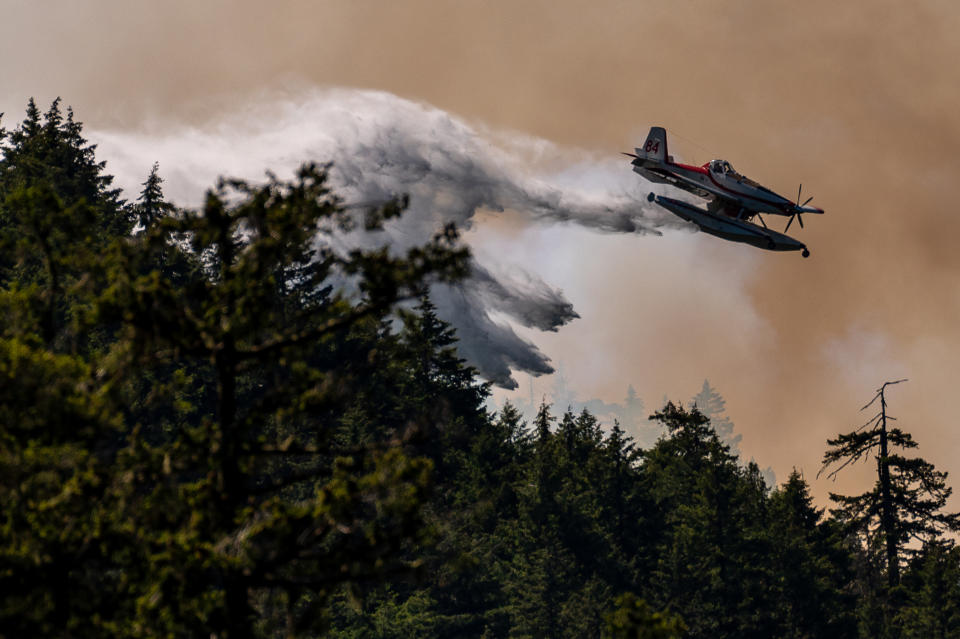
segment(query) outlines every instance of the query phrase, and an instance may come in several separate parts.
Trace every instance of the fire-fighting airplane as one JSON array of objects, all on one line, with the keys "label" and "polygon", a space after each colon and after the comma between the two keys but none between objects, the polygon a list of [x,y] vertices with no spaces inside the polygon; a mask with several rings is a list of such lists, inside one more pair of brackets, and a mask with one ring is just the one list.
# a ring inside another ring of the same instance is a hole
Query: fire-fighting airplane
[{"label": "fire-fighting airplane", "polygon": [[[728,161],[713,160],[701,166],[695,166],[678,163],[668,154],[666,132],[663,127],[652,127],[643,148],[635,148],[636,154],[624,153],[633,158],[633,170],[651,182],[669,184],[709,200],[706,210],[676,199],[650,193],[648,199],[695,225],[708,234],[774,251],[801,250],[803,257],[809,257],[809,251],[803,243],[785,234],[795,217],[803,228],[802,213],[823,214],[823,209],[807,205],[813,197],[800,204],[800,191],[796,204],[735,171]],[[790,216],[784,232],[776,232],[767,227],[760,214]],[[750,222],[755,217],[760,221],[760,225]]]}]

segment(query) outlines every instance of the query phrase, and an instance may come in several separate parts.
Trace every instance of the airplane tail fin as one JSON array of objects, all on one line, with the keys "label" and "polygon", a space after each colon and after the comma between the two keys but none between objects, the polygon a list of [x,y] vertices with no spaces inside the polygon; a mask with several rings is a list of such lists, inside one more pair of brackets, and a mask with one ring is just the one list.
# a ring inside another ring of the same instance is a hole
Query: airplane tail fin
[{"label": "airplane tail fin", "polygon": [[641,159],[663,162],[668,160],[666,130],[662,127],[651,127],[649,134],[643,146],[635,149],[638,158]]}]

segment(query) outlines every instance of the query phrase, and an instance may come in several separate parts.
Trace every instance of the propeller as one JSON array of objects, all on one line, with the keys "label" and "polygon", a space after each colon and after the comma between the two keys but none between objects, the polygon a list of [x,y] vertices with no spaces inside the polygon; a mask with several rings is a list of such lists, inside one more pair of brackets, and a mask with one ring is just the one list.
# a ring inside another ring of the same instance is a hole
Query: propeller
[{"label": "propeller", "polygon": [[[801,196],[802,190],[802,182],[798,189],[797,206],[797,210],[807,205],[813,198],[813,196],[811,196],[805,201],[801,204],[799,204]],[[786,233],[793,221],[794,217],[796,217],[799,223],[801,228],[805,227],[802,221],[802,215],[798,212],[792,215],[784,231]]]}]

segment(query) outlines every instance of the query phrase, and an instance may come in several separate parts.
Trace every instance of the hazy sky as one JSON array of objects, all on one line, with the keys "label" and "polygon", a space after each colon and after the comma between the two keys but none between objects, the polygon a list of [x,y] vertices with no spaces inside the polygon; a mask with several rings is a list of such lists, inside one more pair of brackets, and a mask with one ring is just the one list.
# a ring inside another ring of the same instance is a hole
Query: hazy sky
[{"label": "hazy sky", "polygon": [[668,128],[674,154],[698,163],[724,156],[741,172],[792,198],[799,182],[827,213],[790,228],[811,248],[812,257],[772,253],[675,230],[658,237],[602,234],[567,225],[517,225],[507,215],[491,216],[468,234],[478,253],[524,268],[565,293],[581,317],[555,333],[523,332],[561,367],[577,395],[620,401],[631,383],[651,408],[665,395],[687,401],[708,377],[724,396],[746,453],[784,478],[792,466],[802,469],[821,498],[829,490],[866,488],[855,480],[871,471],[867,465],[836,484],[814,479],[828,437],[866,421],[857,411],[885,379],[911,378],[891,391],[890,404],[929,461],[960,479],[960,433],[952,413],[960,364],[960,252],[956,248],[960,224],[952,202],[960,168],[960,11],[952,1],[790,2],[625,1],[275,2],[36,2],[5,0],[0,48],[0,105],[7,128],[19,120],[29,95],[45,106],[57,94],[73,106],[95,143],[98,131],[136,135],[189,125],[214,131],[222,115],[326,86],[375,89],[434,106],[485,130],[546,140],[585,159],[568,170],[589,172],[589,158],[610,158],[640,143],[653,123]]}]

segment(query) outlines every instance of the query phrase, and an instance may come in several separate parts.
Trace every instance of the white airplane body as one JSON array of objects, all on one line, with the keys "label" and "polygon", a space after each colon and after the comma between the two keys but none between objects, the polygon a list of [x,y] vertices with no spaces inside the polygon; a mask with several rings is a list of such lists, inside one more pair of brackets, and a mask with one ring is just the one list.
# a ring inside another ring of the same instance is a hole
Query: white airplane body
[{"label": "white airplane body", "polygon": [[[803,243],[766,227],[760,214],[790,216],[785,232],[795,216],[803,227],[802,214],[822,214],[824,209],[803,204],[795,203],[739,173],[726,160],[713,160],[701,166],[686,165],[674,161],[667,151],[666,131],[661,127],[652,127],[643,147],[635,149],[636,154],[625,154],[633,158],[633,170],[651,182],[669,184],[709,200],[708,210],[704,210],[682,201],[650,193],[648,199],[696,225],[704,232],[733,241],[743,242],[766,249],[784,251],[801,250],[805,258],[810,254]],[[756,216],[761,226],[749,221]]]}]

